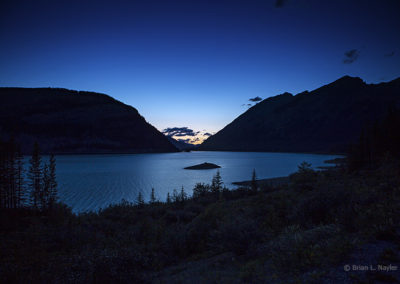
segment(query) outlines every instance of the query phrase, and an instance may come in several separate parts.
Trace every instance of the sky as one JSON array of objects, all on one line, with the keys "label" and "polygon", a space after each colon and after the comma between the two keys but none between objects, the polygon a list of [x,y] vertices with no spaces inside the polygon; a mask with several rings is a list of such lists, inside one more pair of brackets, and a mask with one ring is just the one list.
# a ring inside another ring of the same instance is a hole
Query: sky
[{"label": "sky", "polygon": [[0,6],[0,86],[17,87],[56,87],[105,93],[136,108],[145,119],[159,130],[175,137],[196,143],[221,129],[261,99],[287,92],[295,94],[307,90],[312,90],[346,75],[360,77],[368,83],[387,81],[400,77],[400,1],[381,0],[377,1],[263,0],[224,1],[220,0],[142,1],[82,1],[2,0]]}]

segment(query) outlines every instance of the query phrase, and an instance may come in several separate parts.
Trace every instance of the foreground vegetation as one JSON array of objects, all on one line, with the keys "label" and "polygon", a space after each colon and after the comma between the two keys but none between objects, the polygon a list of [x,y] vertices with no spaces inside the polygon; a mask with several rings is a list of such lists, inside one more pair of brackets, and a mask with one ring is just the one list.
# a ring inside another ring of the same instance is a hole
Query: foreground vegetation
[{"label": "foreground vegetation", "polygon": [[[175,192],[164,202],[156,201],[153,191],[150,203],[145,204],[141,195],[136,203],[123,202],[100,211],[75,215],[66,205],[59,203],[44,208],[32,206],[15,208],[5,207],[0,210],[0,278],[4,283],[25,282],[116,282],[142,283],[147,282],[164,283],[189,282],[248,283],[269,282],[288,283],[292,282],[315,283],[353,283],[399,282],[400,216],[400,161],[398,143],[389,143],[374,132],[369,136],[364,136],[360,141],[360,145],[370,145],[371,137],[388,145],[371,155],[372,147],[354,147],[358,151],[349,152],[349,162],[324,171],[315,171],[306,163],[301,164],[298,171],[290,176],[288,183],[258,185],[254,174],[249,186],[231,190],[224,188],[218,174],[213,179],[211,185],[197,184],[191,199],[182,192]],[[396,265],[395,271],[344,271],[344,265],[377,265]],[[399,139],[398,135],[389,139]]]},{"label": "foreground vegetation", "polygon": [[[10,210],[2,209],[0,223],[0,277],[5,281],[71,281],[86,282],[117,281],[128,282],[137,281],[160,282],[190,281],[194,279],[202,281],[232,282],[287,281],[291,280],[318,281],[323,280],[332,268],[341,264],[352,251],[361,245],[386,239],[399,247],[400,243],[398,231],[400,212],[400,166],[398,161],[387,161],[374,170],[350,173],[339,167],[318,173],[304,164],[290,177],[290,184],[264,188],[241,188],[232,191],[222,190],[218,193],[206,190],[189,199],[176,199],[168,204],[154,201],[150,204],[133,204],[126,202],[109,207],[97,213],[72,214],[71,209],[60,203],[46,213],[29,209]],[[385,252],[393,257],[392,264],[396,261],[397,250]]]}]

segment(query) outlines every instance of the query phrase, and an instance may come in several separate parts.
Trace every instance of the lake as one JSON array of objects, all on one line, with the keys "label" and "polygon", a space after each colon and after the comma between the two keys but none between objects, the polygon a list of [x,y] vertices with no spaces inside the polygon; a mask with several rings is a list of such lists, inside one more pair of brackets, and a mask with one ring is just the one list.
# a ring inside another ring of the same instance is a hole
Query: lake
[{"label": "lake", "polygon": [[229,152],[228,152],[189,152],[150,154],[98,155],[61,155],[56,157],[57,163],[57,179],[59,187],[59,199],[72,207],[74,212],[79,212],[103,208],[113,203],[117,203],[124,199],[134,202],[140,190],[147,201],[150,196],[151,189],[154,188],[158,199],[165,201],[168,192],[172,193],[173,189],[180,190],[183,186],[185,191],[190,195],[195,184],[199,182],[210,183],[218,169],[204,170],[184,170],[185,167],[206,162],[214,163],[221,166],[220,173],[225,186],[233,188],[232,182],[251,179],[253,169],[256,170],[257,178],[267,178],[285,176],[296,171],[299,164],[304,161],[311,163],[313,167],[322,166],[325,160],[339,157],[332,155],[300,154],[294,153]]}]

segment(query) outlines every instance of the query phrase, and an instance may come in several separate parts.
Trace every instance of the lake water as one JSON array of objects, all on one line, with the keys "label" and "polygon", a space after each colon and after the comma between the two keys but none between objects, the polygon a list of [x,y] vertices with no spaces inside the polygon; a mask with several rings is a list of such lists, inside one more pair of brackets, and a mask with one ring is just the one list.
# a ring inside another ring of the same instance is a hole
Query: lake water
[{"label": "lake water", "polygon": [[253,169],[256,170],[257,178],[265,178],[285,176],[296,171],[299,164],[304,161],[311,163],[313,167],[322,166],[325,160],[334,158],[339,156],[325,155],[282,153],[235,152],[181,152],[177,153],[145,154],[107,155],[65,155],[57,156],[57,179],[59,186],[59,199],[72,207],[74,212],[80,212],[88,210],[97,210],[113,203],[117,203],[124,199],[134,202],[140,190],[147,201],[150,196],[151,188],[155,189],[156,196],[161,200],[165,201],[168,192],[172,193],[173,189],[180,190],[183,186],[185,191],[190,195],[195,184],[199,182],[209,183],[218,169],[204,170],[184,170],[185,167],[206,162],[214,163],[221,166],[220,172],[225,186],[233,188],[232,182],[251,179]]}]

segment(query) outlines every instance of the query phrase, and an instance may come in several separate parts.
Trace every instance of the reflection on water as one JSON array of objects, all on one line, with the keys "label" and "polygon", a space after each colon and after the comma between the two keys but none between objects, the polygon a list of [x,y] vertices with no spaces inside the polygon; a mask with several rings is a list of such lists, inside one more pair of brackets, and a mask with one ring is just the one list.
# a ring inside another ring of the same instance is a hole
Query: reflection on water
[{"label": "reflection on water", "polygon": [[151,188],[154,188],[157,196],[160,200],[165,200],[168,190],[170,193],[174,189],[180,190],[183,186],[186,192],[191,195],[194,185],[198,182],[210,183],[213,176],[217,170],[184,170],[185,167],[205,162],[214,163],[221,166],[220,172],[226,187],[234,187],[230,184],[235,181],[250,180],[254,168],[258,178],[264,178],[285,176],[297,170],[297,166],[303,161],[307,161],[315,167],[324,165],[323,161],[338,156],[306,154],[280,153],[234,152],[182,152],[178,153],[148,154],[113,155],[67,155],[57,156],[57,178],[59,186],[59,198],[73,208],[75,212],[98,209],[125,199],[129,201],[135,201],[140,190],[145,198],[149,199]]}]

